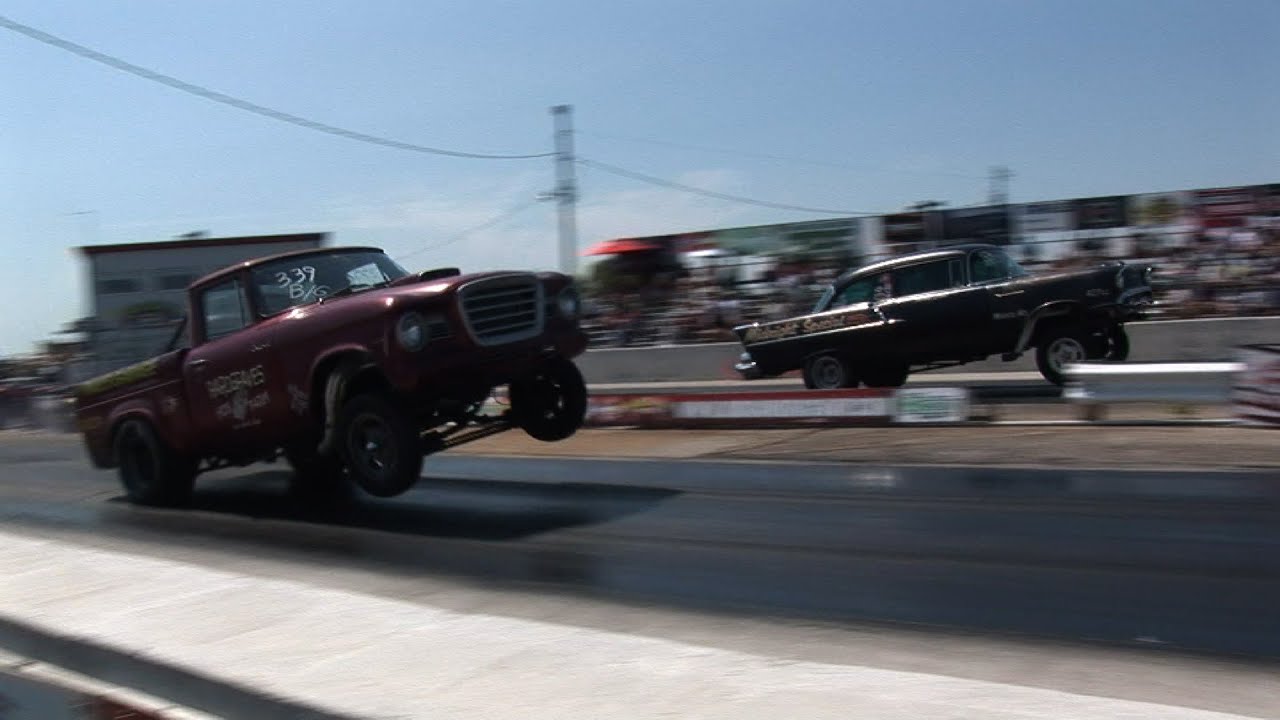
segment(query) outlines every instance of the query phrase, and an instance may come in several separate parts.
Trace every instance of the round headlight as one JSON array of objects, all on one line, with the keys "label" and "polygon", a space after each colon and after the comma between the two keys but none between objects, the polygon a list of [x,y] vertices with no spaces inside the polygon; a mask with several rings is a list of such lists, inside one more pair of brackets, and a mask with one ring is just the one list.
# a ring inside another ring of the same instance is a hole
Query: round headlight
[{"label": "round headlight", "polygon": [[580,297],[577,291],[574,287],[570,286],[563,289],[557,296],[557,309],[559,314],[564,317],[571,318],[576,318],[580,312],[581,306]]},{"label": "round headlight", "polygon": [[425,346],[428,339],[428,330],[425,319],[419,314],[415,312],[409,312],[400,317],[396,326],[396,335],[397,341],[406,351],[415,352],[420,350]]}]

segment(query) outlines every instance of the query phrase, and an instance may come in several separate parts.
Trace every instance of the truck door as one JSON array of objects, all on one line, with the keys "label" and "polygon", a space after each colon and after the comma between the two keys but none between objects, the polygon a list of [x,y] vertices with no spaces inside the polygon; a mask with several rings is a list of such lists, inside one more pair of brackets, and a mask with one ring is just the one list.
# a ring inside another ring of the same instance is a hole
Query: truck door
[{"label": "truck door", "polygon": [[271,448],[276,440],[273,430],[280,427],[289,402],[271,380],[278,375],[277,355],[272,342],[271,326],[253,322],[242,279],[232,278],[204,289],[196,299],[196,309],[203,317],[204,339],[189,351],[184,362],[184,373],[197,445],[219,453],[250,453]]}]

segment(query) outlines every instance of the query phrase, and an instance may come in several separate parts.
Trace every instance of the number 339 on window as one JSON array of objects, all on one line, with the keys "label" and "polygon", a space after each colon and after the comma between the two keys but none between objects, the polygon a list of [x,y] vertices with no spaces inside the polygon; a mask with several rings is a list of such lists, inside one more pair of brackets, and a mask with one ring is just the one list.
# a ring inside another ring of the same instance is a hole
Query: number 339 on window
[{"label": "number 339 on window", "polygon": [[315,268],[311,266],[302,266],[275,273],[275,278],[279,287],[288,289],[291,299],[299,299],[308,295],[304,285],[314,285],[315,277]]}]

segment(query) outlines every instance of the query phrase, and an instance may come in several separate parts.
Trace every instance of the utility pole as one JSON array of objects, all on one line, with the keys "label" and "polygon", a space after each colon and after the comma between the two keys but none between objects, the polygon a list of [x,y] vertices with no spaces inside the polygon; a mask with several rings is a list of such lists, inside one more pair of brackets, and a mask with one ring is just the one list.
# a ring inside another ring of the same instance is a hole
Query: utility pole
[{"label": "utility pole", "polygon": [[1013,174],[1007,167],[1001,166],[991,167],[989,174],[990,183],[989,196],[989,204],[996,205],[1004,205],[1008,203],[1009,195],[1009,184]]},{"label": "utility pole", "polygon": [[576,274],[578,250],[576,219],[577,186],[576,181],[576,164],[573,145],[572,108],[568,105],[558,105],[551,108],[554,121],[556,177],[556,185],[552,195],[558,202],[559,264],[561,272],[571,275]]},{"label": "utility pole", "polygon": [[1018,242],[1016,223],[1012,207],[1009,203],[1010,196],[1009,187],[1013,173],[1006,166],[995,166],[990,169],[990,175],[989,204],[993,205],[1002,206],[1005,219],[1006,231],[1004,243],[1009,244]]}]

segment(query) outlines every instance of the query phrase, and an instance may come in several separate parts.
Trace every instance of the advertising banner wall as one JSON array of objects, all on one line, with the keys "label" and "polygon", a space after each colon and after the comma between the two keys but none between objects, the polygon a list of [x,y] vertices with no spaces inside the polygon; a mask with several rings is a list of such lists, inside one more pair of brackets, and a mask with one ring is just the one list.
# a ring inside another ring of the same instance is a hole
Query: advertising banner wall
[{"label": "advertising banner wall", "polygon": [[1258,213],[1260,209],[1258,202],[1258,186],[1249,186],[1198,190],[1194,192],[1198,222],[1203,229],[1227,228],[1245,226],[1247,218]]},{"label": "advertising banner wall", "polygon": [[1151,230],[1175,230],[1188,229],[1194,226],[1196,221],[1195,198],[1191,192],[1169,192],[1134,195],[1129,197],[1129,224],[1136,228]]},{"label": "advertising banner wall", "polygon": [[1280,345],[1254,345],[1240,348],[1238,352],[1239,360],[1244,363],[1245,369],[1236,380],[1232,395],[1233,414],[1245,424],[1263,426],[1280,427]]},{"label": "advertising banner wall", "polygon": [[1080,199],[1075,201],[1076,229],[1083,230],[1109,229],[1123,227],[1129,225],[1127,209],[1128,196],[1109,196]]},{"label": "advertising banner wall", "polygon": [[883,242],[895,253],[908,252],[918,249],[924,249],[941,238],[942,214],[937,212],[908,212],[885,215],[883,219]]},{"label": "advertising banner wall", "polygon": [[768,255],[791,254],[808,256],[856,254],[859,250],[860,221],[854,217],[841,219],[732,228],[699,233],[699,241],[705,245],[722,249],[745,255]]},{"label": "advertising banner wall", "polygon": [[1280,216],[1280,184],[1270,184],[1268,185],[1256,186],[1255,191],[1258,215],[1263,216]]},{"label": "advertising banner wall", "polygon": [[1019,234],[1023,236],[1033,234],[1070,231],[1075,229],[1075,213],[1073,204],[1069,201],[1055,201],[1051,202],[1028,203],[1016,206],[1014,213]]},{"label": "advertising banner wall", "polygon": [[943,238],[948,241],[971,241],[1004,245],[1010,241],[1010,208],[1006,204],[980,207],[947,210],[942,213]]}]

